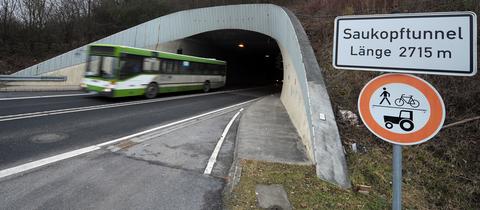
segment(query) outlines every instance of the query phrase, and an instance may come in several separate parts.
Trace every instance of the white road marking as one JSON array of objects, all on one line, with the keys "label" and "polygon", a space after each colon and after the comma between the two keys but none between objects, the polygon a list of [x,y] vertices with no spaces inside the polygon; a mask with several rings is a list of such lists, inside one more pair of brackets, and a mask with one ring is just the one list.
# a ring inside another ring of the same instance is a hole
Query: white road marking
[{"label": "white road marking", "polygon": [[180,99],[210,95],[220,94],[224,93],[237,92],[243,91],[251,89],[259,89],[257,88],[247,88],[249,89],[244,89],[225,91],[192,95],[178,96],[163,98],[153,99],[138,101],[128,102],[113,104],[98,105],[92,106],[72,108],[55,110],[27,113],[0,116],[0,122],[16,120],[31,118],[46,116],[63,114],[88,111],[103,109],[120,107],[136,105],[152,103],[158,102],[165,101]]},{"label": "white road marking", "polygon": [[33,169],[66,159],[80,155],[100,149],[100,147],[96,146],[89,146],[91,147],[87,147],[80,149],[68,152],[50,157],[31,162],[14,167],[6,169],[0,171],[0,178],[3,178],[12,175],[20,173]]},{"label": "white road marking", "polygon": [[[9,176],[24,172],[43,166],[57,162],[84,154],[94,151],[98,150],[101,148],[118,142],[135,137],[151,132],[172,126],[176,125],[199,118],[212,114],[218,113],[228,109],[235,109],[243,105],[244,105],[260,99],[259,98],[240,103],[198,115],[177,121],[163,125],[147,130],[106,142],[64,153],[46,158],[24,164],[10,168],[6,169],[0,171],[0,179]],[[238,112],[236,116],[240,113]],[[224,134],[221,135],[224,136]]]},{"label": "white road marking", "polygon": [[217,158],[221,148],[231,126],[240,113],[244,110],[243,109],[242,107],[231,119],[230,121],[225,128],[220,138],[217,143],[213,152],[209,159],[206,167],[203,174],[210,175],[212,171]]},{"label": "white road marking", "polygon": [[8,98],[0,98],[0,101],[15,100],[31,99],[46,98],[64,97],[80,96],[93,95],[96,93],[80,93],[78,94],[69,94],[57,95],[53,95],[35,96],[22,97]]}]

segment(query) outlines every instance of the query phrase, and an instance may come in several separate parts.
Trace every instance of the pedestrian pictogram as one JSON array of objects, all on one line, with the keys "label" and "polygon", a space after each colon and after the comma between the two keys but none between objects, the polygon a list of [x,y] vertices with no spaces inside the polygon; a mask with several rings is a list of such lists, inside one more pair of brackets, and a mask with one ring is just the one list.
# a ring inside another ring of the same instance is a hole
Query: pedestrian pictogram
[{"label": "pedestrian pictogram", "polygon": [[381,105],[384,101],[385,99],[386,101],[389,105],[391,105],[390,101],[387,99],[390,97],[390,93],[386,91],[386,89],[384,86],[383,90],[384,90],[380,96],[384,98],[380,101],[380,103]]},{"label": "pedestrian pictogram", "polygon": [[428,83],[422,79],[412,75],[398,74],[387,74],[378,77],[370,81],[363,89],[360,94],[358,104],[360,116],[367,127],[369,129],[380,138],[389,142],[401,145],[412,145],[421,143],[426,141],[435,135],[440,129],[443,124],[445,116],[445,111],[443,101],[437,91]]}]

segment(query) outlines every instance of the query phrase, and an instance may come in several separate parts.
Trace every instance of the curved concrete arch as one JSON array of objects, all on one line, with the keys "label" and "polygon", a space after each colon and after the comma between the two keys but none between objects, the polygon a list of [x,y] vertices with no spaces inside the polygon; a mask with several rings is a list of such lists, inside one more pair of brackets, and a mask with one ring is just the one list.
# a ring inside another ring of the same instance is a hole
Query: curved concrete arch
[{"label": "curved concrete arch", "polygon": [[[305,31],[296,17],[287,9],[271,4],[249,4],[212,7],[183,11],[160,17],[123,31],[100,40],[94,43],[107,43],[154,49],[159,44],[181,39],[205,32],[228,29],[239,29],[261,33],[271,37],[277,41],[282,54],[284,66],[284,81],[281,99],[286,108],[306,147],[309,156],[315,162],[318,176],[323,179],[344,187],[350,186],[347,176],[347,170],[344,156],[334,115],[321,72]],[[85,46],[84,46],[23,70],[15,75],[69,75],[69,79],[66,83],[79,84],[85,59]]]}]

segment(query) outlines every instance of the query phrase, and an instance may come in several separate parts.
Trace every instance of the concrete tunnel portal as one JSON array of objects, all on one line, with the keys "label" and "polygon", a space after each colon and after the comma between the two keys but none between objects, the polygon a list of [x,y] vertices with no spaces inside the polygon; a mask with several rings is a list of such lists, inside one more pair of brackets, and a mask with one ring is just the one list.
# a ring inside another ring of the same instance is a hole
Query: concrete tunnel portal
[{"label": "concrete tunnel portal", "polygon": [[[157,18],[94,42],[152,49],[220,59],[228,62],[227,86],[268,84],[278,79],[283,79],[282,90],[280,98],[305,147],[310,160],[315,164],[317,176],[322,179],[345,188],[350,187],[344,154],[334,114],[319,65],[304,29],[294,14],[287,9],[271,4],[244,4],[204,8],[182,11]],[[15,73],[15,76],[66,76],[68,80],[59,85],[66,88],[77,88],[84,74],[86,55],[86,45]],[[252,79],[252,73],[259,76]]]},{"label": "concrete tunnel portal", "polygon": [[[214,31],[206,32],[187,37],[181,40],[176,40],[171,43],[172,47],[167,47],[163,49],[167,51],[203,57],[208,57],[226,61],[228,66],[227,71],[227,87],[245,87],[274,84],[280,84],[283,79],[283,69],[282,56],[280,50],[276,41],[270,37],[258,32],[235,29],[224,29]],[[168,43],[163,46],[168,46]]]}]

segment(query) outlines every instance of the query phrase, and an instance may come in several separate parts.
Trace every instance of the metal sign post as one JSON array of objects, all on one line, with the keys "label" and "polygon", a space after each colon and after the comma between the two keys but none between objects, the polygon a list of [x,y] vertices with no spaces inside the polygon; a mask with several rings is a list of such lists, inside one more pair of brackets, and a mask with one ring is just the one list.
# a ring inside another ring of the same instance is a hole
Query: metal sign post
[{"label": "metal sign post", "polygon": [[392,201],[393,199],[392,208],[394,210],[400,210],[402,205],[402,146],[397,144],[393,144],[393,190]]}]

